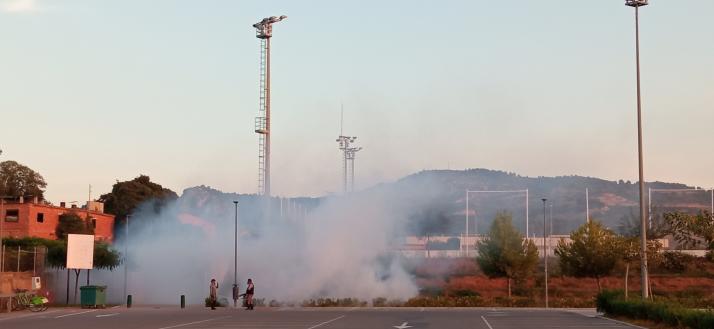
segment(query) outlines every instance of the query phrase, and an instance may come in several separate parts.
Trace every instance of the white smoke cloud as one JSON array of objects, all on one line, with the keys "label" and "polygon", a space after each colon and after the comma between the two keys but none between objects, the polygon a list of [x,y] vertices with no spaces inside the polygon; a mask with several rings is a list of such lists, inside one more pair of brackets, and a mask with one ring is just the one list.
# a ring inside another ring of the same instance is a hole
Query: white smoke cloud
[{"label": "white smoke cloud", "polygon": [[[273,208],[273,220],[262,219],[254,209],[259,202],[253,196],[238,196],[241,203],[238,251],[238,281],[241,289],[245,289],[245,281],[250,277],[256,282],[256,297],[279,301],[298,302],[311,298],[328,297],[339,298],[354,297],[368,301],[377,297],[405,299],[416,295],[418,291],[412,277],[403,269],[401,260],[389,250],[397,236],[402,236],[405,216],[395,205],[385,204],[386,199],[375,193],[355,196],[324,199],[307,214],[289,209],[296,209],[285,205],[282,218],[278,206]],[[189,303],[202,303],[208,292],[208,282],[215,277],[220,283],[219,295],[230,299],[233,280],[234,234],[233,195],[221,194],[220,197],[197,196],[192,203],[183,197],[157,215],[150,211],[136,213],[133,222],[143,222],[142,228],[131,229],[129,258],[128,289],[136,304],[177,304],[181,294],[186,295]],[[113,271],[94,271],[92,284],[105,284],[109,286],[108,298],[117,303],[123,299],[124,271],[121,267]],[[57,296],[63,296],[64,281],[61,270],[54,284]],[[117,249],[123,252],[126,238],[116,243]]]}]

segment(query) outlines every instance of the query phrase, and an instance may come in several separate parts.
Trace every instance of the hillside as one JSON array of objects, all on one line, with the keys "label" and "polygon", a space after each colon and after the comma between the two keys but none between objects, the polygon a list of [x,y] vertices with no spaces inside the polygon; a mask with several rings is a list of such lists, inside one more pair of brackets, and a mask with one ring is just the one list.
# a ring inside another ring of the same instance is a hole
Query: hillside
[{"label": "hillside", "polygon": [[[460,170],[438,170],[424,171],[407,176],[394,182],[384,183],[356,193],[351,197],[377,198],[395,209],[409,221],[407,234],[461,234],[464,230],[466,200],[464,191],[528,190],[529,230],[531,234],[542,235],[543,208],[542,197],[553,203],[553,234],[567,234],[583,223],[586,217],[585,189],[589,188],[589,202],[590,216],[617,230],[627,221],[635,221],[638,211],[638,187],[636,183],[625,181],[610,181],[592,177],[574,176],[544,177],[527,177],[501,171],[482,169]],[[229,194],[204,186],[186,189],[178,201],[180,209],[200,209],[200,213],[192,214],[204,218],[233,218],[233,200],[240,200],[241,221],[257,228],[261,225],[261,198],[255,195]],[[470,220],[469,231],[483,233],[489,228],[492,219],[499,210],[512,213],[516,226],[525,231],[526,204],[525,193],[469,193]],[[657,215],[667,210],[697,211],[701,209],[709,209],[712,195],[708,192],[698,191],[694,192],[658,192],[653,194],[653,213]],[[319,198],[300,198],[282,199],[274,197],[271,201],[273,217],[294,218],[302,207],[308,211],[331,199],[340,198],[331,196]],[[692,187],[677,183],[649,182],[645,187],[656,189],[688,189]]]},{"label": "hillside", "polygon": [[[541,177],[527,177],[501,171],[482,169],[471,169],[466,171],[446,170],[423,171],[403,178],[393,183],[380,185],[371,190],[390,190],[396,199],[419,199],[428,200],[429,206],[436,209],[449,219],[449,227],[443,231],[451,234],[464,231],[465,208],[466,204],[465,191],[528,190],[530,233],[542,234],[543,208],[542,197],[553,203],[553,234],[567,234],[586,220],[586,197],[585,188],[589,189],[589,201],[590,217],[600,220],[615,230],[630,218],[637,217],[638,209],[638,186],[636,182],[622,181],[609,181],[597,178],[577,176]],[[477,223],[471,223],[470,231],[485,232],[497,211],[507,211],[513,214],[515,224],[525,230],[525,193],[469,193],[470,220],[477,217]],[[655,192],[652,197],[653,214],[657,215],[666,210],[696,211],[711,208],[711,194],[707,191],[691,192]],[[645,188],[660,189],[688,189],[693,188],[679,183],[648,182]]]}]

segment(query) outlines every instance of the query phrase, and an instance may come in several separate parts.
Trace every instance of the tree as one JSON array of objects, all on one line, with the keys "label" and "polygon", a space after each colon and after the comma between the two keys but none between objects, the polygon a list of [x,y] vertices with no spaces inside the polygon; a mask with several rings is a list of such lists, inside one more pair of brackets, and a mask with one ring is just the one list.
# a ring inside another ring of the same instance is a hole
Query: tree
[{"label": "tree", "polygon": [[[657,211],[654,208],[651,212],[651,216],[648,223],[648,227],[646,233],[648,240],[657,239],[661,239],[670,234],[671,232],[671,227],[664,217],[656,215]],[[621,217],[617,228],[620,234],[627,237],[634,237],[639,238],[641,235],[641,222],[639,216],[635,214],[631,208],[629,214]]]},{"label": "tree", "polygon": [[[624,290],[625,298],[629,298],[629,286],[628,288],[630,268],[633,263],[639,263],[641,256],[641,223],[639,217],[630,209],[629,215],[621,217],[618,229],[621,235],[620,240],[621,261],[625,264]],[[651,269],[653,264],[660,263],[661,255],[659,252],[662,246],[657,239],[661,239],[671,233],[671,227],[663,217],[654,215],[655,211],[653,210],[649,226],[646,232],[647,238],[647,260]]]},{"label": "tree", "polygon": [[478,243],[479,256],[478,254],[477,261],[483,272],[490,278],[499,277],[507,277],[508,295],[509,299],[512,294],[512,280],[525,278],[534,271],[538,261],[538,252],[536,246],[532,241],[524,239],[520,232],[516,230],[512,223],[512,218],[510,214],[501,212],[495,218],[488,235],[483,242]]},{"label": "tree", "polygon": [[26,166],[14,161],[5,161],[0,163],[0,196],[23,197],[27,198],[36,197],[42,201],[44,198],[44,190],[47,185],[43,177],[38,173]]},{"label": "tree", "polygon": [[564,274],[576,277],[586,277],[595,278],[600,292],[601,288],[600,277],[610,274],[623,253],[622,248],[622,240],[618,238],[614,232],[606,228],[599,222],[592,220],[571,233],[570,237],[572,241],[569,244],[562,240],[557,245],[555,252],[560,258],[560,263],[561,269]]},{"label": "tree", "polygon": [[95,242],[94,248],[93,263],[94,268],[101,269],[107,269],[111,271],[117,267],[122,263],[121,258],[121,254],[117,250],[113,249],[111,245],[103,242]]},{"label": "tree", "polygon": [[57,238],[62,240],[66,240],[68,234],[94,234],[94,229],[93,225],[90,221],[82,219],[77,213],[73,212],[69,212],[63,214],[59,216],[58,224],[56,228],[56,234]]},{"label": "tree", "polygon": [[703,211],[695,215],[678,212],[666,213],[665,218],[672,228],[672,232],[676,240],[685,247],[689,248],[704,247],[710,250],[714,250],[714,224],[712,216],[708,211]]},{"label": "tree", "polygon": [[158,213],[168,202],[176,200],[178,197],[176,193],[156,183],[150,181],[150,177],[144,175],[140,175],[132,180],[121,182],[114,184],[111,192],[101,196],[99,200],[104,203],[106,212],[116,215],[115,228],[116,234],[123,231],[116,228],[124,224],[127,216],[132,213],[141,206],[146,206],[151,210]]},{"label": "tree", "polygon": [[426,238],[426,247],[427,257],[430,257],[430,253],[433,245],[430,240],[430,237],[435,234],[444,233],[449,229],[450,224],[449,219],[442,208],[436,204],[427,205],[427,206],[419,212],[410,216],[411,230],[417,235]]},{"label": "tree", "polygon": [[692,215],[680,212],[665,213],[665,219],[672,229],[672,233],[677,241],[687,248],[704,247],[709,251],[709,256],[711,259],[714,252],[714,217],[709,211],[701,211],[696,215]]}]

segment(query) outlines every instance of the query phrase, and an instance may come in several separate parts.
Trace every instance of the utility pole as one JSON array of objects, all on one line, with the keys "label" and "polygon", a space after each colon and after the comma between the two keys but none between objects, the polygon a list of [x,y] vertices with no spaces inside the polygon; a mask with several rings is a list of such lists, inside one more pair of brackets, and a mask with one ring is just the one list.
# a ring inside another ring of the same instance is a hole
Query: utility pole
[{"label": "utility pole", "polygon": [[234,248],[234,277],[233,292],[234,308],[238,307],[237,306],[237,302],[239,293],[238,291],[237,270],[237,250],[238,228],[238,205],[239,201],[235,200],[233,202],[235,206],[235,217]]},{"label": "utility pole", "polygon": [[[124,266],[124,300],[128,301],[128,261],[129,263],[128,257],[129,235],[129,225],[130,215],[126,215],[125,228],[125,243]],[[127,307],[129,307],[128,303],[127,301]]]},{"label": "utility pole", "polygon": [[625,0],[626,6],[634,7],[635,11],[635,31],[636,63],[637,115],[638,137],[638,157],[639,179],[639,198],[641,230],[641,283],[642,299],[649,299],[648,282],[647,249],[647,218],[645,204],[645,188],[643,164],[642,128],[641,111],[641,95],[639,47],[639,7],[648,5],[648,0]]},{"label": "utility pole", "polygon": [[549,308],[548,287],[548,259],[546,242],[547,238],[546,212],[546,205],[547,199],[542,197],[543,205],[543,245],[544,267],[545,289],[545,308]]},{"label": "utility pole", "polygon": [[287,16],[283,15],[278,17],[274,16],[268,17],[253,25],[256,30],[256,37],[260,39],[261,44],[260,65],[259,113],[255,120],[255,132],[259,134],[259,194],[263,195],[269,198],[270,194],[270,137],[271,131],[270,120],[270,39],[272,36],[272,25],[285,19]]}]

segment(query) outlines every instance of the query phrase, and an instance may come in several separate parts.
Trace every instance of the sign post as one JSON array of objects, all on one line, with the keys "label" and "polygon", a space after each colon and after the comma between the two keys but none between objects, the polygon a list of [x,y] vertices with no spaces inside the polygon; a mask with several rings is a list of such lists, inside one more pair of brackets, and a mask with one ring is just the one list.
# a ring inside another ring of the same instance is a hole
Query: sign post
[{"label": "sign post", "polygon": [[[74,269],[76,275],[75,282],[74,302],[76,302],[77,289],[79,274],[82,269],[91,270],[93,267],[94,239],[94,235],[74,234],[68,234],[67,256],[66,263],[66,269]],[[68,289],[69,287],[69,277],[68,279]]]}]

